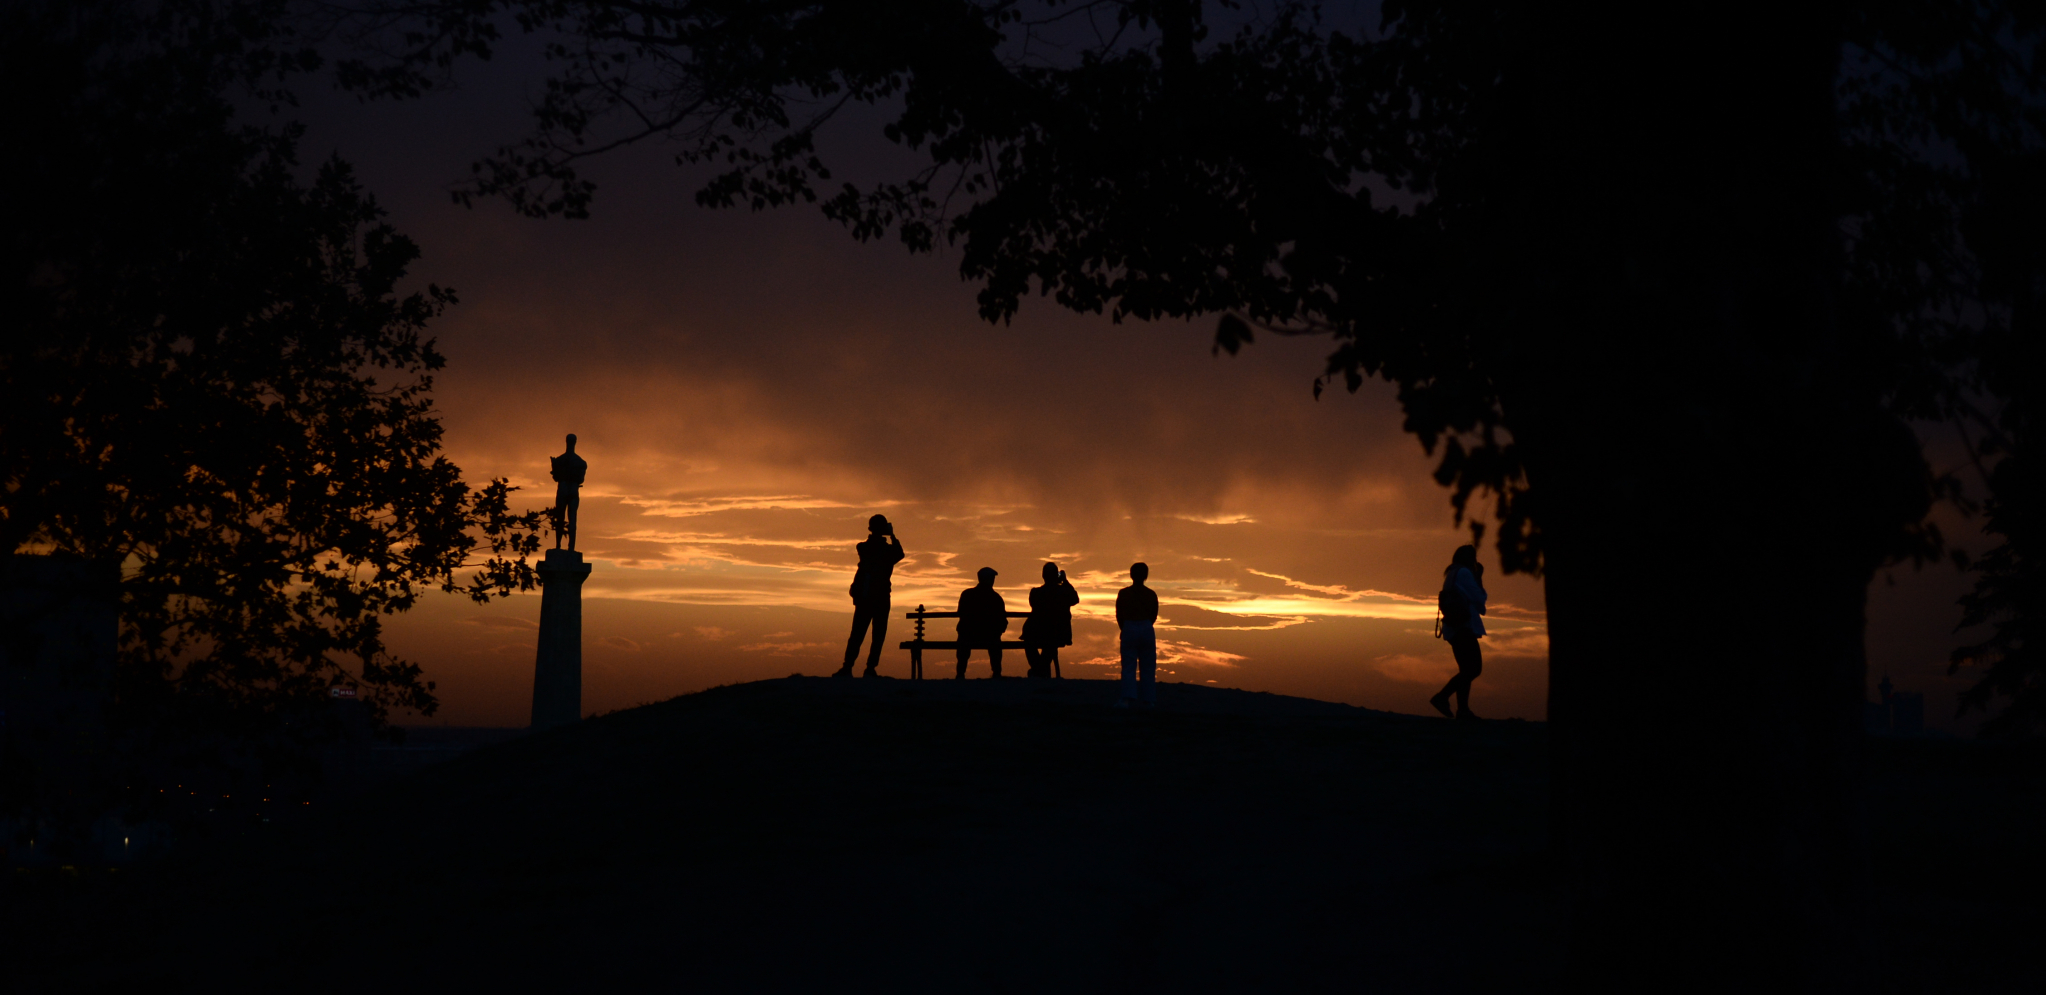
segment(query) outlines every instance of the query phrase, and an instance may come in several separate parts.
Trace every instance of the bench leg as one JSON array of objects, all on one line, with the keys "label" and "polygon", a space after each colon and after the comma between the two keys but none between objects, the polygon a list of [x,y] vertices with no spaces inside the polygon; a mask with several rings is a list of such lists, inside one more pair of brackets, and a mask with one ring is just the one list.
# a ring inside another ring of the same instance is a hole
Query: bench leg
[{"label": "bench leg", "polygon": [[915,648],[911,648],[911,668],[910,680],[922,680],[922,654],[921,649]]}]

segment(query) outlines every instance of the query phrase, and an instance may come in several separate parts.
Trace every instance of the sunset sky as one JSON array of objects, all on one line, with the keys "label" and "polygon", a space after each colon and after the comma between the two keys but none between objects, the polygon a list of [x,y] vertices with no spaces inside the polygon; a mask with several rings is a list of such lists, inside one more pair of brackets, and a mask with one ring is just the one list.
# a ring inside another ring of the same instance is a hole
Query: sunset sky
[{"label": "sunset sky", "polygon": [[[1321,340],[1260,341],[1235,358],[1210,355],[1212,322],[1118,325],[1033,299],[1009,326],[981,322],[954,256],[911,257],[894,243],[862,245],[806,207],[759,214],[698,210],[690,199],[699,178],[657,147],[624,151],[589,170],[600,186],[592,221],[523,220],[499,203],[454,207],[446,190],[478,155],[521,136],[532,65],[507,57],[463,78],[464,89],[412,103],[364,105],[308,87],[302,156],[310,164],[339,151],[425,252],[413,275],[458,289],[462,302],[433,328],[450,362],[436,384],[449,453],[473,481],[508,476],[531,508],[551,500],[546,461],[573,431],[591,468],[581,507],[581,547],[595,568],[584,592],[584,711],[608,711],[724,683],[836,669],[851,615],[847,589],[868,515],[887,513],[910,555],[897,570],[885,674],[907,675],[905,611],[920,603],[948,609],[982,565],[999,570],[998,589],[1019,610],[1047,559],[1067,569],[1082,595],[1067,675],[1100,678],[1114,672],[1112,601],[1132,560],[1148,561],[1161,599],[1161,680],[1211,682],[1415,713],[1455,669],[1445,645],[1431,637],[1435,591],[1452,548],[1466,541],[1385,383],[1313,400],[1309,386],[1329,345]],[[391,625],[394,650],[425,665],[451,725],[523,725],[529,709],[538,596],[480,605],[438,596]],[[1929,691],[1928,721],[1949,717],[1954,685],[1942,672],[1962,580],[1945,567],[1879,581],[1872,592],[1871,675]],[[1546,625],[1539,582],[1501,575],[1488,547],[1491,634],[1472,707],[1484,716],[1542,718],[1546,691]],[[1654,596],[1654,537],[1642,537],[1647,576],[1615,586],[1626,607],[1668,615],[1670,640],[1715,623]],[[863,137],[856,118],[843,135],[853,164],[885,172],[892,152]],[[1729,693],[1700,673],[1700,694]]]}]

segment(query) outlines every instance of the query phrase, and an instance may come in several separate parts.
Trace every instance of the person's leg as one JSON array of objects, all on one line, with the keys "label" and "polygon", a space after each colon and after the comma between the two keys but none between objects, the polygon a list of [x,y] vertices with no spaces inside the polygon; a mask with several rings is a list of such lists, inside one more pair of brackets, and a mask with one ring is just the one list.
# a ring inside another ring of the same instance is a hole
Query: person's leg
[{"label": "person's leg", "polygon": [[842,666],[838,674],[850,675],[858,655],[861,644],[870,623],[874,623],[877,635],[876,644],[880,642],[878,634],[881,630],[882,621],[873,614],[869,606],[856,602],[854,619]]},{"label": "person's leg", "polygon": [[1482,674],[1482,655],[1476,638],[1468,636],[1455,641],[1452,645],[1459,668],[1459,673],[1453,682],[1456,686],[1457,718],[1477,718],[1469,709],[1469,696],[1472,683]]},{"label": "person's leg", "polygon": [[1470,678],[1466,662],[1468,654],[1465,644],[1473,642],[1469,637],[1452,632],[1445,638],[1458,665],[1458,673],[1450,678],[1438,693],[1429,699],[1431,705],[1445,717],[1454,718],[1458,713],[1449,706],[1453,695],[1459,700],[1459,709],[1467,709],[1467,699]]},{"label": "person's leg", "polygon": [[957,668],[956,679],[965,679],[971,650],[963,643],[957,650]]},{"label": "person's leg", "polygon": [[1156,667],[1156,650],[1155,635],[1152,630],[1147,629],[1141,642],[1139,662],[1141,673],[1141,686],[1142,698],[1147,705],[1155,705],[1156,701],[1155,673]]},{"label": "person's leg", "polygon": [[1121,664],[1121,678],[1120,697],[1125,703],[1137,698],[1137,647],[1131,631],[1125,630],[1121,636],[1120,648]]},{"label": "person's leg", "polygon": [[[1449,679],[1438,693],[1429,699],[1430,704],[1445,717],[1453,718],[1455,714],[1449,703],[1452,695],[1464,686],[1461,672]],[[1454,653],[1454,644],[1452,648]]]},{"label": "person's leg", "polygon": [[1001,664],[1003,651],[998,642],[991,642],[988,647],[993,678],[1001,678]]},{"label": "person's leg", "polygon": [[871,608],[872,622],[872,639],[866,669],[867,674],[872,675],[876,672],[878,661],[884,648],[889,615],[891,611],[890,600],[883,599],[875,602]]},{"label": "person's leg", "polygon": [[1042,672],[1044,664],[1043,651],[1032,645],[1027,644],[1023,649],[1026,665],[1026,677],[1033,679],[1039,679],[1045,676]]},{"label": "person's leg", "polygon": [[1058,647],[1049,647],[1044,651],[1045,659],[1044,668],[1045,672],[1042,676],[1062,679]]}]

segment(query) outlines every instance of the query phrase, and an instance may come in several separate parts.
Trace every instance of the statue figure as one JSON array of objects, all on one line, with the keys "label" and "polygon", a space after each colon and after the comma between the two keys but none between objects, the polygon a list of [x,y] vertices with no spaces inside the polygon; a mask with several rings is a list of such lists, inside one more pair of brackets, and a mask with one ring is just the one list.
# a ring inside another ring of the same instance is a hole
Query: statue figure
[{"label": "statue figure", "polygon": [[554,529],[556,533],[556,548],[560,550],[565,536],[568,550],[574,550],[579,504],[579,489],[586,479],[587,462],[575,454],[576,435],[569,433],[566,437],[566,450],[562,455],[550,457],[552,478],[558,483],[555,504],[552,512]]}]

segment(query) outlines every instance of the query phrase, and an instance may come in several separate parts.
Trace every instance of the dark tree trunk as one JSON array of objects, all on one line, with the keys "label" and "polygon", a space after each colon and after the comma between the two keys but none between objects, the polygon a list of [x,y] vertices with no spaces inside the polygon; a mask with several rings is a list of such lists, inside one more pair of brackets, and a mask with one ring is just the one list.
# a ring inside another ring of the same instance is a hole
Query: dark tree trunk
[{"label": "dark tree trunk", "polygon": [[1614,40],[1614,21],[1561,22],[1523,67],[1497,161],[1516,171],[1494,179],[1493,245],[1502,263],[1500,317],[1527,356],[1503,385],[1508,423],[1526,452],[1547,569],[1557,846],[1574,894],[1572,974],[1588,986],[1719,990],[1765,978],[1839,979],[1854,964],[1862,868],[1857,812],[1864,596],[1873,572],[1903,526],[1925,510],[1916,443],[1858,374],[1852,332],[1836,312],[1840,244],[1829,193],[1835,154],[1832,84],[1840,46],[1836,26],[1820,13],[1755,21],[1706,7],[1646,16],[1639,6],[1625,20],[1631,39]]}]

